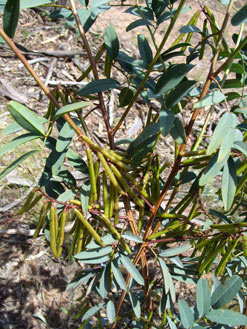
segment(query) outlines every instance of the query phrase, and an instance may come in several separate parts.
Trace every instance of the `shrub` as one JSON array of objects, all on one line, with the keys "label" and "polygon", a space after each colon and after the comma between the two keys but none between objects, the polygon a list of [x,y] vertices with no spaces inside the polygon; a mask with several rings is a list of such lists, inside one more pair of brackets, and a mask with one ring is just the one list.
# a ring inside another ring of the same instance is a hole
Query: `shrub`
[{"label": "shrub", "polygon": [[[205,6],[193,14],[187,25],[180,29],[178,37],[173,37],[175,24],[187,7],[186,0],[176,1],[146,0],[142,6],[137,3],[126,11],[136,19],[126,29],[130,30],[145,26],[151,38],[137,33],[138,59],[120,49],[117,33],[111,24],[104,30],[104,40],[97,53],[93,54],[88,42],[88,32],[100,13],[110,8],[109,1],[79,1],[83,8],[77,10],[73,0],[64,8],[59,7],[49,15],[52,19],[64,18],[68,27],[76,27],[86,50],[90,65],[77,80],[87,82],[78,90],[57,87],[50,91],[38,77],[12,41],[18,20],[19,8],[18,1],[8,0],[5,6],[1,36],[18,56],[51,102],[43,118],[17,102],[11,101],[7,107],[14,120],[8,130],[25,132],[0,149],[1,155],[30,140],[40,139],[47,154],[39,184],[31,193],[19,213],[32,209],[37,202],[43,202],[35,237],[45,228],[53,257],[73,257],[86,266],[67,288],[76,289],[85,284],[87,290],[77,317],[81,319],[81,327],[92,328],[224,328],[247,325],[247,317],[224,306],[236,299],[241,313],[245,311],[247,248],[245,209],[246,205],[247,151],[246,83],[247,37],[242,33],[247,14],[246,5],[239,10],[233,7],[233,1],[225,1],[225,18],[220,29],[212,12]],[[143,104],[143,112],[147,112],[145,123],[137,137],[131,140],[119,132],[137,101]],[[197,284],[195,307],[190,307],[185,300],[179,300],[177,313],[175,306],[177,301],[173,280]],[[93,132],[86,119],[98,108],[107,136],[102,145],[93,140]],[[202,88],[190,76],[196,66],[208,60],[211,56],[208,74]],[[203,191],[212,183],[217,190],[217,200],[222,200],[222,204],[213,204],[214,209],[203,202]],[[111,123],[107,106],[112,90],[116,90],[119,121]],[[2,178],[38,149],[26,153],[12,163],[0,174]],[[161,151],[169,137],[173,139],[173,160],[167,159]],[[232,35],[233,47],[224,35],[228,23],[239,28],[239,33]],[[208,127],[219,104],[225,109],[218,121],[214,123],[211,136]],[[165,21],[169,22],[161,43],[157,44],[155,32],[160,29]],[[214,282],[211,292],[206,280],[202,276],[206,273],[212,273]],[[79,153],[74,150],[75,138],[80,141],[83,151]],[[83,177],[81,185],[71,173],[78,170]],[[179,191],[185,182],[189,188],[182,198]],[[63,249],[65,233],[71,236],[69,244]],[[64,232],[68,221],[74,225],[68,234]],[[203,28],[198,27],[198,16],[204,17]],[[104,72],[99,71],[98,61],[104,62]],[[195,128],[199,117],[203,122],[199,130]],[[191,116],[187,123],[186,116],[190,108]],[[195,41],[192,37],[196,33],[201,37]],[[94,77],[87,83],[90,71]]]}]

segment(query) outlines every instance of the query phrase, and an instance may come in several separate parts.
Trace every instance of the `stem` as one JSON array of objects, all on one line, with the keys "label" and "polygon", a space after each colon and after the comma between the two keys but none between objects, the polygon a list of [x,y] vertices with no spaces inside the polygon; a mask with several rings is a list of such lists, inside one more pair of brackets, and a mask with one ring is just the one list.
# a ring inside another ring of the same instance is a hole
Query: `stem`
[{"label": "stem", "polygon": [[113,131],[114,136],[122,124],[136,100],[139,95],[143,89],[146,82],[155,64],[159,58],[162,51],[168,38],[183,7],[186,1],[187,0],[181,0],[177,10],[174,16],[160,45],[157,51],[155,56],[152,61],[145,75],[136,92],[128,106]]},{"label": "stem", "polygon": [[[97,68],[97,64],[94,57],[93,56],[87,39],[85,33],[84,29],[80,21],[75,4],[74,5],[74,0],[70,0],[71,8],[73,14],[82,39],[84,45],[90,62],[91,64],[94,77],[95,80],[99,80],[99,77]],[[114,143],[114,137],[113,132],[110,126],[109,119],[109,117],[107,113],[104,101],[102,92],[99,92],[98,95],[99,101],[99,105],[105,124],[108,136],[109,144],[110,144],[110,148],[113,149],[115,148]]]}]

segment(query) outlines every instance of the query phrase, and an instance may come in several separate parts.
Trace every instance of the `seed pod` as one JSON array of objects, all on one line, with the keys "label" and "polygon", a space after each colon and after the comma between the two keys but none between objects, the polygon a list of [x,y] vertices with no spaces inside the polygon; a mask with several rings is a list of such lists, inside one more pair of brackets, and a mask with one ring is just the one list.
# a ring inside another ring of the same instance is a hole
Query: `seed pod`
[{"label": "seed pod", "polygon": [[48,212],[51,205],[51,202],[45,202],[42,207],[40,213],[40,217],[38,222],[34,233],[33,238],[37,238],[43,225],[45,219],[47,215],[47,211]]},{"label": "seed pod", "polygon": [[115,189],[114,191],[114,225],[116,226],[118,224],[119,220],[119,195],[117,191]]},{"label": "seed pod", "polygon": [[22,208],[18,210],[20,211],[17,212],[17,215],[20,215],[26,211],[27,211],[28,207],[30,206],[31,202],[33,199],[36,192],[36,191],[35,187],[29,194]]},{"label": "seed pod", "polygon": [[86,150],[86,153],[88,161],[88,166],[90,181],[91,186],[90,195],[90,199],[93,203],[97,201],[97,190],[96,181],[94,165],[92,154],[90,149],[88,147]]},{"label": "seed pod", "polygon": [[77,244],[75,254],[79,253],[82,249],[83,241],[83,226],[81,222],[80,223],[80,224],[77,237]]},{"label": "seed pod", "polygon": [[103,196],[104,212],[105,216],[108,217],[109,211],[109,205],[108,192],[107,177],[105,172],[103,172],[103,181],[102,179],[103,187]]},{"label": "seed pod", "polygon": [[76,209],[74,209],[74,211],[76,215],[82,223],[87,229],[92,236],[96,241],[97,243],[103,247],[105,247],[105,245],[101,240],[100,236],[98,234],[91,225],[85,218],[81,212]]},{"label": "seed pod", "polygon": [[61,215],[60,220],[59,226],[58,239],[57,253],[57,257],[59,258],[62,252],[63,245],[64,239],[64,230],[66,222],[68,212],[66,211],[68,210],[64,210]]},{"label": "seed pod", "polygon": [[233,241],[229,242],[228,243],[228,247],[223,257],[222,257],[220,262],[216,269],[215,274],[217,276],[222,275],[224,273],[226,265],[228,261],[231,256],[232,253],[236,247],[238,243],[239,239],[240,238],[238,238]]},{"label": "seed pod", "polygon": [[247,257],[247,238],[243,233],[242,236],[242,245],[243,253],[244,257]]},{"label": "seed pod", "polygon": [[74,231],[73,237],[69,250],[69,256],[72,256],[74,253],[75,248],[79,233],[81,224],[80,220],[77,218],[74,225],[74,229],[73,233]]},{"label": "seed pod", "polygon": [[56,238],[55,231],[55,224],[56,212],[57,214],[56,208],[52,205],[50,209],[50,247],[53,255],[57,258]]}]

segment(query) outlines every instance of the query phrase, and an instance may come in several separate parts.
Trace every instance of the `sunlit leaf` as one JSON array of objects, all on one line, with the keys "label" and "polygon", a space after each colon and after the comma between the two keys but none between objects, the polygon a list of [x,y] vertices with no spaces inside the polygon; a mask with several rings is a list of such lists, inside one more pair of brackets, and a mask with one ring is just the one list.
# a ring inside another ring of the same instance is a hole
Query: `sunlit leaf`
[{"label": "sunlit leaf", "polygon": [[224,137],[224,139],[221,146],[220,145],[220,149],[217,161],[219,162],[225,158],[228,153],[229,155],[229,153],[234,145],[235,142],[238,142],[243,140],[243,137],[241,133],[238,129],[229,128],[228,132],[227,133]]},{"label": "sunlit leaf", "polygon": [[141,317],[141,307],[140,302],[137,297],[135,293],[128,292],[130,293],[128,293],[130,300],[131,304],[134,311],[135,315],[138,319]]},{"label": "sunlit leaf", "polygon": [[99,311],[101,310],[101,308],[106,304],[102,302],[95,306],[90,308],[89,309],[83,316],[81,320],[82,322],[89,319],[91,317]]},{"label": "sunlit leaf", "polygon": [[80,101],[82,102],[71,103],[73,104],[68,104],[64,106],[63,106],[59,109],[56,112],[52,119],[52,120],[56,120],[57,119],[61,116],[67,113],[74,112],[72,111],[77,111],[83,108],[90,106],[91,104],[90,102]]},{"label": "sunlit leaf", "polygon": [[220,103],[225,100],[225,95],[220,92],[221,91],[215,91],[213,92],[208,94],[198,102],[195,104],[194,108],[202,108],[208,106],[214,105]]},{"label": "sunlit leaf", "polygon": [[4,155],[6,153],[11,151],[20,145],[21,145],[29,141],[43,137],[40,135],[36,135],[31,133],[27,133],[19,136],[14,139],[0,148],[0,156]]},{"label": "sunlit leaf", "polygon": [[234,160],[230,157],[229,158],[225,165],[224,164],[222,179],[221,192],[225,211],[228,211],[231,207],[233,203],[237,186],[237,179],[236,168]]},{"label": "sunlit leaf", "polygon": [[189,66],[185,64],[175,64],[166,71],[160,78],[157,83],[155,92],[158,94],[164,94],[168,91],[177,86],[182,80],[185,76],[189,70]]},{"label": "sunlit leaf", "polygon": [[110,299],[107,304],[106,310],[107,316],[108,319],[110,323],[113,323],[115,321],[116,313],[114,304]]},{"label": "sunlit leaf", "polygon": [[118,81],[111,78],[107,78],[109,79],[101,79],[93,81],[89,83],[83,87],[78,91],[78,94],[81,96],[89,94],[93,94],[109,90],[120,87],[119,86],[119,82]]},{"label": "sunlit leaf", "polygon": [[185,300],[179,300],[178,305],[180,318],[183,325],[185,329],[188,329],[193,325],[194,321],[194,316],[190,308]]},{"label": "sunlit leaf", "polygon": [[208,313],[211,303],[211,299],[210,290],[207,281],[204,279],[200,279],[198,282],[196,292],[196,301],[197,309],[199,313],[199,316],[201,316]]},{"label": "sunlit leaf", "polygon": [[243,281],[242,281],[241,277],[237,275],[234,275],[228,279],[222,284],[218,285],[218,286],[215,290],[212,295],[211,306],[215,309],[217,309],[223,306],[224,306],[234,298],[240,289]]},{"label": "sunlit leaf", "polygon": [[244,315],[234,311],[226,309],[218,309],[216,310],[211,310],[206,316],[209,320],[217,323],[224,324],[230,326],[236,326],[247,325],[247,316]]},{"label": "sunlit leaf", "polygon": [[115,59],[118,55],[119,51],[119,43],[117,34],[113,26],[111,25],[107,27],[106,28],[104,34],[104,39],[107,51],[108,54],[111,59]]},{"label": "sunlit leaf", "polygon": [[85,217],[87,217],[88,209],[89,200],[90,194],[90,189],[91,187],[90,180],[88,180],[82,185],[81,190],[81,204],[83,212]]},{"label": "sunlit leaf", "polygon": [[126,269],[128,271],[138,284],[143,285],[144,285],[144,280],[142,276],[138,271],[137,269],[133,264],[129,257],[121,253],[120,254],[120,260],[123,265]]},{"label": "sunlit leaf", "polygon": [[32,155],[38,151],[39,150],[34,150],[30,151],[21,156],[10,164],[11,165],[7,166],[0,174],[0,179],[4,177],[18,166],[25,160]]},{"label": "sunlit leaf", "polygon": [[118,266],[117,260],[114,260],[112,263],[112,269],[114,277],[116,281],[121,289],[127,291],[127,287],[125,281],[125,280],[121,272],[121,271]]},{"label": "sunlit leaf", "polygon": [[194,32],[201,33],[201,31],[197,26],[193,25],[185,25],[187,26],[182,26],[184,27],[180,28],[180,31],[179,29],[180,33],[192,33]]},{"label": "sunlit leaf", "polygon": [[127,32],[136,28],[136,27],[143,26],[152,26],[152,23],[146,19],[139,19],[137,20],[136,20],[128,25],[126,29]]},{"label": "sunlit leaf", "polygon": [[74,135],[75,135],[75,131],[68,122],[65,122],[65,123],[59,133],[58,140],[57,138],[56,148],[57,152],[64,152],[66,149],[70,144],[72,140]]},{"label": "sunlit leaf", "polygon": [[106,298],[111,287],[111,266],[109,262],[105,267],[102,275],[99,287],[99,291],[102,298]]},{"label": "sunlit leaf", "polygon": [[171,248],[161,251],[162,252],[158,255],[161,257],[170,257],[178,255],[190,249],[191,247],[191,245],[189,244],[184,244],[178,247]]},{"label": "sunlit leaf", "polygon": [[9,109],[8,110],[17,123],[25,129],[33,133],[45,135],[45,132],[43,127],[39,119],[34,112],[33,112],[23,105],[14,101],[10,101],[7,107]]}]

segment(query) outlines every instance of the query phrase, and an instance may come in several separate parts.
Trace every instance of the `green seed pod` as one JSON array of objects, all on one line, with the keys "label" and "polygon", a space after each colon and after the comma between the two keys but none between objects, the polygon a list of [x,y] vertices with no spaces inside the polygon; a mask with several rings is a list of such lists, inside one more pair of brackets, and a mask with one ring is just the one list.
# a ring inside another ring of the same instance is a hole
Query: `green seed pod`
[{"label": "green seed pod", "polygon": [[244,234],[240,235],[242,236],[242,245],[243,253],[244,257],[247,257],[247,238]]},{"label": "green seed pod", "polygon": [[57,253],[57,257],[59,258],[62,252],[64,239],[64,230],[68,213],[67,210],[64,210],[61,215],[60,220],[59,226],[58,239]]},{"label": "green seed pod", "polygon": [[57,258],[56,238],[55,231],[55,224],[56,212],[57,214],[56,208],[52,205],[50,209],[50,247],[53,255]]},{"label": "green seed pod", "polygon": [[31,202],[33,199],[36,192],[36,191],[35,187],[29,194],[22,208],[18,210],[20,211],[17,212],[17,215],[20,215],[26,211],[27,211],[27,210],[29,207],[31,203]]},{"label": "green seed pod", "polygon": [[47,211],[48,212],[51,205],[51,202],[45,202],[42,207],[40,213],[40,217],[38,222],[34,233],[33,238],[37,238],[39,234],[44,222],[47,215]]}]

